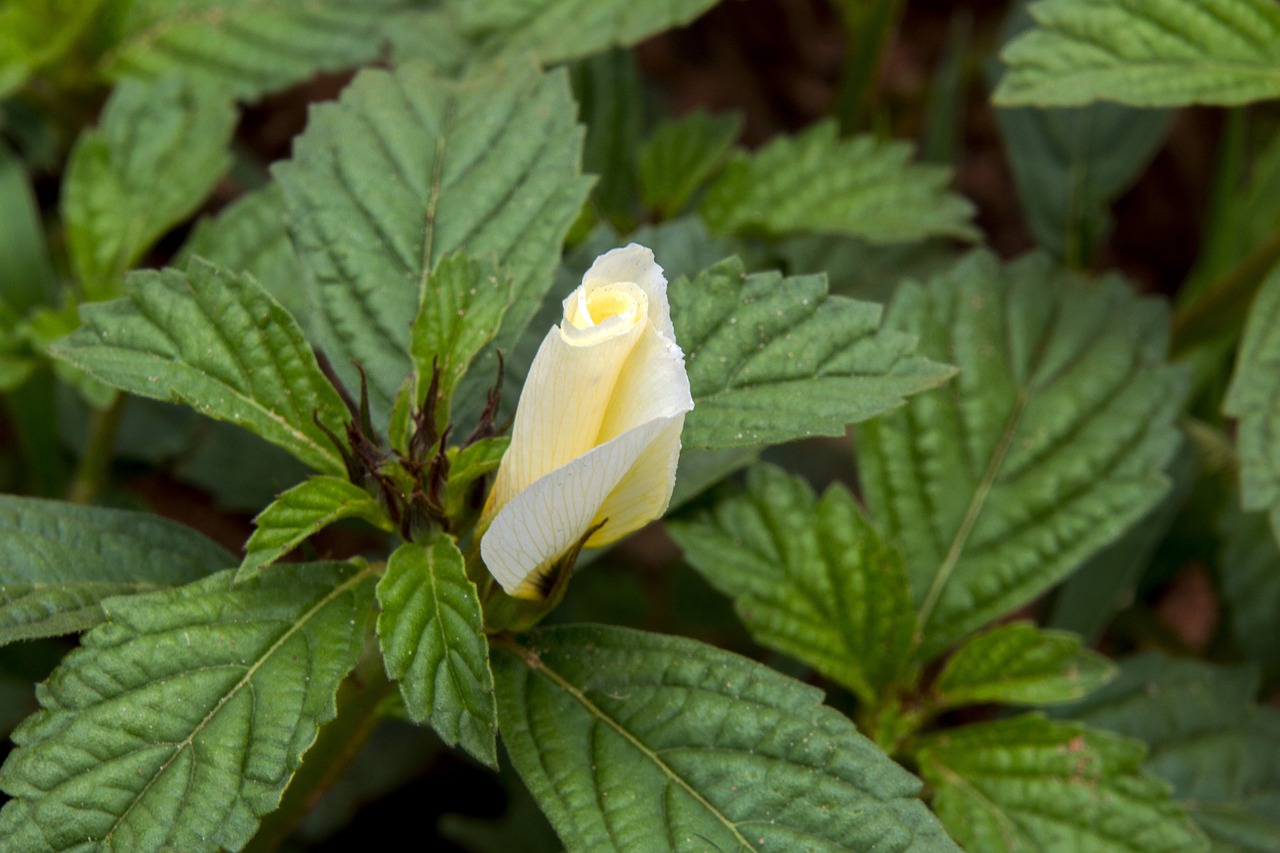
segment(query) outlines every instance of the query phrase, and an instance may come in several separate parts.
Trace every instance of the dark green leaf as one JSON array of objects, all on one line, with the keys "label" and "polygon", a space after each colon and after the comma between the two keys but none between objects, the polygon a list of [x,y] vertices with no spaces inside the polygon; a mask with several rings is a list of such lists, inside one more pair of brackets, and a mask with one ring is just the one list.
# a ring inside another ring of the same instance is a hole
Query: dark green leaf
[{"label": "dark green leaf", "polygon": [[[39,304],[51,302],[57,281],[50,259],[39,211],[28,173],[21,160],[0,140],[0,197],[6,200],[0,208],[0,305],[18,315]],[[6,318],[5,331],[13,324]]]},{"label": "dark green leaf", "polygon": [[588,127],[583,156],[583,168],[598,177],[591,198],[599,212],[626,231],[635,224],[638,197],[636,163],[644,119],[644,94],[636,64],[629,51],[615,50],[582,60],[571,67],[571,77],[575,99],[579,106],[579,118]]},{"label": "dark green leaf", "polygon": [[478,513],[481,507],[469,505],[476,496],[483,503],[484,494],[475,495],[474,490],[478,479],[496,471],[509,443],[509,437],[496,437],[478,441],[464,448],[449,450],[449,471],[445,486],[445,513],[451,518],[457,518],[468,512]]},{"label": "dark green leaf", "polygon": [[720,164],[741,132],[743,122],[741,116],[735,113],[713,116],[699,110],[679,119],[667,121],[660,125],[639,150],[639,182],[641,198],[646,208],[656,211],[665,218],[673,216],[683,210],[695,193]]},{"label": "dark green leaf", "polygon": [[1280,674],[1280,588],[1280,548],[1264,513],[1244,513],[1231,506],[1219,518],[1217,526],[1222,538],[1222,548],[1218,559],[1222,596],[1228,608],[1230,627],[1237,642],[1250,658],[1270,673]]}]

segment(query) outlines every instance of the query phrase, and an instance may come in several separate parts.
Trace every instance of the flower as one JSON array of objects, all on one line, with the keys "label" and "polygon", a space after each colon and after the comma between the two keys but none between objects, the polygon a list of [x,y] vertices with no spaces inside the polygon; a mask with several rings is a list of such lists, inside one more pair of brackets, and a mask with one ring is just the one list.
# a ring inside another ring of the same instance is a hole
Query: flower
[{"label": "flower", "polygon": [[564,300],[563,321],[550,329],[532,362],[516,411],[509,448],[504,455],[483,516],[489,523],[481,541],[481,555],[487,567],[510,596],[541,601],[558,563],[586,538],[585,547],[604,546],[634,531],[664,513],[673,490],[684,416],[693,406],[683,355],[675,340],[662,270],[650,249],[634,243],[601,255],[584,275],[581,285]]}]

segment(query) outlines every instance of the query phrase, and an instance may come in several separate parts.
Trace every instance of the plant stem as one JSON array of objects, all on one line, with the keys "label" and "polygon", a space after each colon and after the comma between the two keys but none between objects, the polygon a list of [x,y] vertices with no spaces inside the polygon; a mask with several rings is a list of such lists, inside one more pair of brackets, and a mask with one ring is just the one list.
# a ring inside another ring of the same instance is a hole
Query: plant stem
[{"label": "plant stem", "polygon": [[118,392],[106,408],[95,412],[92,417],[88,444],[78,466],[68,492],[68,501],[79,504],[92,503],[102,492],[106,485],[114,452],[115,441],[127,396]]},{"label": "plant stem", "polygon": [[872,111],[875,101],[875,91],[884,52],[900,16],[902,0],[836,0],[835,4],[844,22],[848,44],[848,51],[840,84],[836,110],[842,134],[847,135],[862,126]]}]

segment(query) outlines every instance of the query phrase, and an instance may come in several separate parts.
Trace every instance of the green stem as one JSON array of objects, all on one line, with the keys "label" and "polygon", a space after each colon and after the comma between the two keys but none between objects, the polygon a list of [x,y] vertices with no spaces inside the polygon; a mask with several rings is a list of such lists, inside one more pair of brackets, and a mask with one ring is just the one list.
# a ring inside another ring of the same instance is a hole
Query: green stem
[{"label": "green stem", "polygon": [[1238,264],[1213,281],[1197,299],[1176,312],[1173,321],[1173,335],[1172,352],[1175,357],[1184,354],[1195,345],[1228,332],[1237,331],[1262,280],[1280,260],[1280,229],[1277,229]]},{"label": "green stem", "polygon": [[80,504],[91,504],[105,489],[114,453],[115,442],[127,395],[117,393],[107,408],[95,412],[92,417],[89,440],[68,492],[68,500]]},{"label": "green stem", "polygon": [[863,126],[873,110],[878,79],[883,55],[900,17],[902,0],[835,0],[835,4],[843,20],[847,36],[848,52],[841,79],[836,110],[842,133],[846,135]]}]

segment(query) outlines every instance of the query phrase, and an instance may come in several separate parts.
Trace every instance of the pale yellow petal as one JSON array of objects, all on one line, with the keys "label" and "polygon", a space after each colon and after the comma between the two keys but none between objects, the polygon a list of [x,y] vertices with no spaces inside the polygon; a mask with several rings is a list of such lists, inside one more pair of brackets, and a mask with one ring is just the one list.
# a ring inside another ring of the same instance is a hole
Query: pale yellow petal
[{"label": "pale yellow petal", "polygon": [[583,286],[588,287],[598,283],[623,282],[632,282],[639,286],[648,296],[650,320],[662,335],[671,340],[675,339],[667,294],[667,283],[661,267],[656,263],[653,252],[646,247],[633,243],[625,247],[612,250],[598,257],[582,278]]},{"label": "pale yellow petal", "polygon": [[637,530],[662,515],[666,510],[673,491],[681,443],[680,436],[684,420],[684,414],[665,419],[665,424],[633,464],[630,469],[605,500],[592,520],[592,526],[603,521],[603,526],[585,543],[589,547],[598,547],[609,544]]},{"label": "pale yellow petal", "polygon": [[642,332],[635,346],[621,368],[606,416],[601,423],[596,443],[603,443],[644,423],[659,418],[667,418],[690,411],[694,407],[682,352],[679,347],[650,326]]}]

